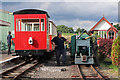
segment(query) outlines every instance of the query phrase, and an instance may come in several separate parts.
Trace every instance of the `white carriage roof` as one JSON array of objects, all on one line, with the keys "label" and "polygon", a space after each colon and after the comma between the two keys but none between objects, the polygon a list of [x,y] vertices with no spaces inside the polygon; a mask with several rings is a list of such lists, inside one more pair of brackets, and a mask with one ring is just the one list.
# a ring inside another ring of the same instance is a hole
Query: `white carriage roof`
[{"label": "white carriage roof", "polygon": [[51,22],[56,28],[56,26],[53,21],[50,20],[49,22]]}]

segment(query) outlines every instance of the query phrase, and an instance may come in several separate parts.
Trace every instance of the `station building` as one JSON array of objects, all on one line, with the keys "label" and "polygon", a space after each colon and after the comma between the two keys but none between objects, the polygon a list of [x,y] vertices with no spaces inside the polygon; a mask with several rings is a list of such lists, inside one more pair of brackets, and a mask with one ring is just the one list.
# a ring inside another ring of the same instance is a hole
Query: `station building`
[{"label": "station building", "polygon": [[117,35],[118,35],[118,31],[113,25],[113,23],[110,23],[104,16],[97,22],[98,23],[94,25],[90,30],[91,31],[93,31],[97,33],[97,34],[100,38],[113,39],[113,40],[116,39]]},{"label": "station building", "polygon": [[[10,13],[10,12],[2,10],[0,10],[0,51],[7,50],[8,49],[7,42],[7,36],[9,31],[11,31],[11,34],[14,39],[14,18],[13,14]],[[12,44],[11,49],[14,50],[14,45],[13,46]]]}]

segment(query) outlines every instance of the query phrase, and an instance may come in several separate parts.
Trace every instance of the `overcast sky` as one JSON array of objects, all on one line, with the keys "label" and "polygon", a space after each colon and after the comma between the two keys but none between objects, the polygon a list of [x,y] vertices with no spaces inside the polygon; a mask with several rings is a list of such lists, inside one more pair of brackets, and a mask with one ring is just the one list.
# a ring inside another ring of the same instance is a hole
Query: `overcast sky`
[{"label": "overcast sky", "polygon": [[91,2],[87,0],[88,1],[72,1],[74,0],[66,1],[68,0],[60,1],[61,0],[55,2],[51,1],[52,2],[48,1],[45,1],[47,2],[41,1],[41,2],[37,0],[34,2],[33,1],[33,0],[29,0],[29,3],[28,1],[26,2],[17,2],[17,0],[14,2],[14,0],[12,0],[13,2],[10,2],[10,0],[4,0],[4,3],[2,0],[2,9],[8,11],[12,12],[23,9],[39,9],[47,11],[50,16],[50,20],[53,20],[56,25],[65,25],[71,27],[72,27],[76,30],[78,27],[87,29],[88,30],[96,24],[96,22],[97,22],[103,17],[103,13],[105,17],[109,22],[116,24],[118,21],[118,4],[117,0],[104,2],[104,0],[100,2],[95,1]]}]

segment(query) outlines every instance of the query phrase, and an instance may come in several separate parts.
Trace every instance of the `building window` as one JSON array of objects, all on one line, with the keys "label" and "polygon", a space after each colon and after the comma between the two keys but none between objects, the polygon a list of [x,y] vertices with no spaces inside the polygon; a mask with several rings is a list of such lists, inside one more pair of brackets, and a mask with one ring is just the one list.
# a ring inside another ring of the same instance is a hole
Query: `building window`
[{"label": "building window", "polygon": [[21,22],[21,31],[40,31],[39,19],[22,19]]},{"label": "building window", "polygon": [[45,23],[43,18],[42,20],[41,18],[41,31],[45,31],[45,27],[44,23]]}]

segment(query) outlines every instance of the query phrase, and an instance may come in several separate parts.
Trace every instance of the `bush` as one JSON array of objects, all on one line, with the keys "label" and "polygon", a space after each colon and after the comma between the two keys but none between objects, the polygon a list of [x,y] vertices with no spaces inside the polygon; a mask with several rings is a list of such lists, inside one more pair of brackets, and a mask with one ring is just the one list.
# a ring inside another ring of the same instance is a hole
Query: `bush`
[{"label": "bush", "polygon": [[111,54],[112,58],[112,64],[114,65],[118,65],[116,66],[120,65],[120,60],[119,62],[120,56],[120,31],[118,35],[118,36],[114,41],[112,46],[112,50]]},{"label": "bush", "polygon": [[109,39],[100,39],[99,42],[99,46],[98,50],[100,57],[105,58],[106,57],[110,58],[111,54],[111,50],[113,42],[113,40]]}]

